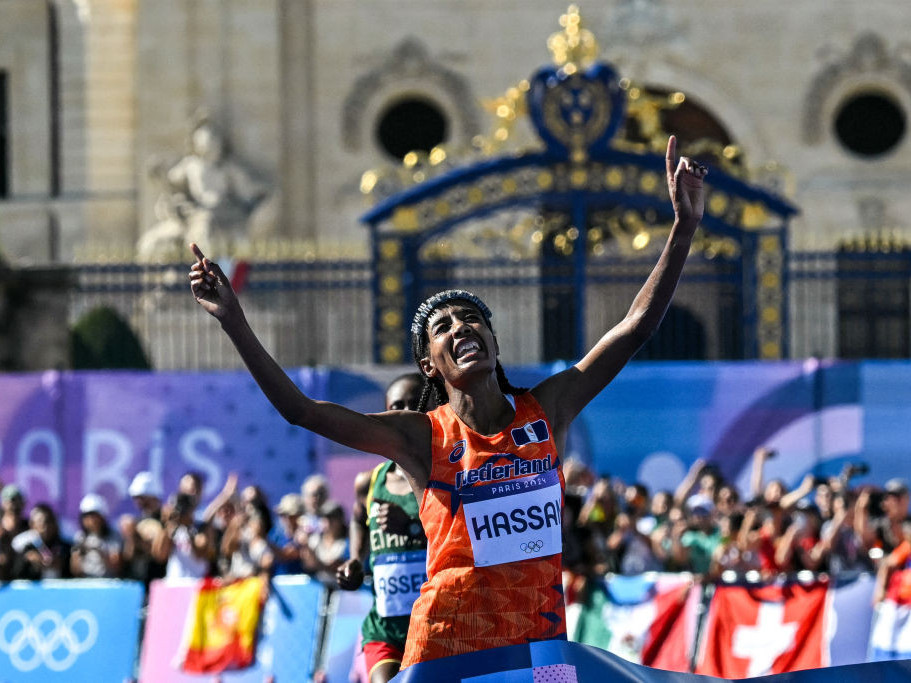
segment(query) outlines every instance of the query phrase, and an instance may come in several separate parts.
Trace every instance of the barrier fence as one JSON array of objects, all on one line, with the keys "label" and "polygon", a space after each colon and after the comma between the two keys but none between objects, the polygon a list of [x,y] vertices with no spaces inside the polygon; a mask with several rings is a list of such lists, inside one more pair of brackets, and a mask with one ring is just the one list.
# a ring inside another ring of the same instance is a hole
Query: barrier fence
[{"label": "barrier fence", "polygon": [[[850,665],[886,658],[911,658],[911,652],[881,647],[905,641],[909,607],[885,601],[876,614],[872,605],[873,578],[866,574],[830,578],[808,574],[769,582],[734,581],[704,584],[690,574],[648,574],[637,576],[609,576],[591,581],[580,601],[568,603],[567,618],[570,641],[596,646],[632,662],[670,671],[703,673],[728,678],[742,678],[804,669]],[[115,581],[72,580],[8,584],[0,593],[0,680],[33,681],[93,680],[198,681],[198,677],[180,670],[184,632],[198,582],[153,582],[138,660],[142,594],[141,584]],[[261,618],[255,662],[249,668],[220,674],[224,683],[309,681],[316,675],[328,683],[349,682],[361,621],[371,605],[370,592],[334,592],[305,576],[275,577]]]}]

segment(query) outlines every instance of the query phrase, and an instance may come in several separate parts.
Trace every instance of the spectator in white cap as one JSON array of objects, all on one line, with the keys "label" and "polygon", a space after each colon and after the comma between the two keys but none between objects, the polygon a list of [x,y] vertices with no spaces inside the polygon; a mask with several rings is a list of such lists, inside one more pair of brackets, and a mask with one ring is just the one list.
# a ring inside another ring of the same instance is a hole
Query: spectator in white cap
[{"label": "spectator in white cap", "polygon": [[147,471],[141,471],[135,475],[128,489],[129,493],[140,513],[140,519],[152,517],[161,521],[161,511],[163,492],[160,485],[152,473]]},{"label": "spectator in white cap", "polygon": [[118,522],[122,539],[122,578],[130,579],[143,582],[147,587],[152,580],[165,577],[165,563],[156,560],[152,554],[152,543],[162,528],[161,513],[163,492],[157,480],[151,472],[141,471],[135,475],[127,491],[139,512],[138,520],[135,515],[123,515]]},{"label": "spectator in white cap", "polygon": [[323,474],[312,474],[306,478],[301,487],[301,496],[303,507],[303,513],[300,517],[299,524],[307,534],[319,534],[321,527],[321,508],[329,501],[329,481]]},{"label": "spectator in white cap", "polygon": [[107,521],[108,509],[105,500],[97,493],[89,493],[80,501],[80,530],[75,534],[70,560],[72,576],[78,578],[114,578],[119,576],[121,567],[121,545],[120,540]]},{"label": "spectator in white cap", "polygon": [[304,570],[300,557],[300,548],[295,539],[298,523],[304,511],[304,505],[300,494],[290,493],[283,496],[274,510],[278,517],[279,523],[274,525],[269,535],[270,543],[276,548],[276,560],[274,568],[274,575],[293,574],[302,574]]}]

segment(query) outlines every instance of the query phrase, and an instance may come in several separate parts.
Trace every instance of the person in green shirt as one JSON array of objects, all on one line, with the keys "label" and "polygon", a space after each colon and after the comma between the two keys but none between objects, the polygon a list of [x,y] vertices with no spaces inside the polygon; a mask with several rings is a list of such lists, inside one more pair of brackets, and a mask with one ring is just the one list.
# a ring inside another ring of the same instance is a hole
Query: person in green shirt
[{"label": "person in green shirt", "polygon": [[721,543],[721,535],[715,524],[711,508],[703,503],[697,503],[690,511],[690,529],[684,532],[681,538],[681,544],[686,551],[688,560],[688,568],[693,572],[699,574],[708,574],[711,565],[712,558],[716,548]]},{"label": "person in green shirt", "polygon": [[[366,567],[372,570],[373,578],[374,602],[362,625],[363,649],[371,683],[385,683],[398,673],[403,656],[412,605],[426,579],[426,539],[418,515],[418,503],[406,478],[393,461],[387,461],[368,472],[361,473],[355,480],[356,501],[349,530],[351,558],[339,567],[336,576],[340,588],[354,591],[362,586]],[[386,410],[416,410],[423,384],[418,372],[397,377],[389,386],[386,393]]]}]

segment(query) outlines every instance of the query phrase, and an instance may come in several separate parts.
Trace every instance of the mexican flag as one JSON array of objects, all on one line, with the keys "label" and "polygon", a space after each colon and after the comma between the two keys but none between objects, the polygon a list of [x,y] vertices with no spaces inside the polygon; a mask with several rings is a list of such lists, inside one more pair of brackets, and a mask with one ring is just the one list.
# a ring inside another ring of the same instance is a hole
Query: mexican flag
[{"label": "mexican flag", "polygon": [[636,576],[610,576],[601,581],[593,582],[587,599],[582,606],[571,640],[601,648],[630,661],[665,670],[686,672],[690,670],[690,660],[695,641],[699,595],[691,575],[650,573]]},{"label": "mexican flag", "polygon": [[249,666],[254,662],[256,633],[262,606],[264,579],[260,577],[252,577],[231,583],[224,583],[218,579],[207,578],[203,580],[188,612],[185,624],[182,666],[183,671],[194,673],[212,673]]}]

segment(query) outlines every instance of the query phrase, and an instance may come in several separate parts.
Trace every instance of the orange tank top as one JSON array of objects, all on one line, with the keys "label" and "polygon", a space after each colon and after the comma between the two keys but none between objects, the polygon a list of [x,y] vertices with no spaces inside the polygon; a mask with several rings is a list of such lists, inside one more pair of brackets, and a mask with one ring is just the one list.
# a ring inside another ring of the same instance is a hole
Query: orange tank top
[{"label": "orange tank top", "polygon": [[564,600],[562,586],[562,512],[564,480],[551,428],[542,409],[529,392],[516,397],[516,414],[511,424],[500,433],[489,437],[477,433],[462,423],[448,404],[428,413],[432,426],[432,462],[430,478],[421,502],[420,517],[428,539],[427,579],[414,606],[402,666],[447,656],[531,641],[566,637]]}]

